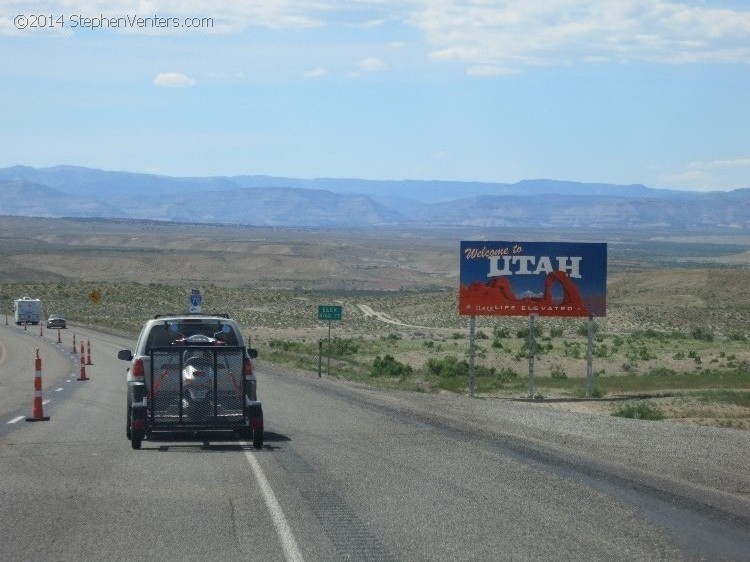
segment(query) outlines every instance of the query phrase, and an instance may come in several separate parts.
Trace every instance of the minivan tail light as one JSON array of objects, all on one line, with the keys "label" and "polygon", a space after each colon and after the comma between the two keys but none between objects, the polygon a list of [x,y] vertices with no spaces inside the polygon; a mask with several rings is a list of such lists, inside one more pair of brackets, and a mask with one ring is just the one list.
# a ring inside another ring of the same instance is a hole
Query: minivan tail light
[{"label": "minivan tail light", "polygon": [[254,375],[253,366],[252,362],[246,359],[244,363],[244,374],[245,378],[252,378]]},{"label": "minivan tail light", "polygon": [[145,374],[143,359],[137,358],[134,362],[132,368],[132,374],[133,378],[144,378]]}]

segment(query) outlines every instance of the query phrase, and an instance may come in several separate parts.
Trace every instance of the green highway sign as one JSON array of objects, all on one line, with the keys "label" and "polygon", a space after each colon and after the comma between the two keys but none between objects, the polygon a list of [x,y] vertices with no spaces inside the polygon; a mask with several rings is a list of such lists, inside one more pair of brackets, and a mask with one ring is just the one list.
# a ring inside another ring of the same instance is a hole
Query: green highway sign
[{"label": "green highway sign", "polygon": [[318,305],[318,320],[325,320],[329,321],[342,319],[342,312],[343,306]]}]

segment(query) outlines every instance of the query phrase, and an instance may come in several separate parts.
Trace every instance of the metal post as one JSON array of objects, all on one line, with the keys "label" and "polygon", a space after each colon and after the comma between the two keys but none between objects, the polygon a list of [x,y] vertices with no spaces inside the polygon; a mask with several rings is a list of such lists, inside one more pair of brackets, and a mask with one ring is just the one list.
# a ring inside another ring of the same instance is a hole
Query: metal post
[{"label": "metal post", "polygon": [[529,348],[529,395],[530,399],[534,400],[534,367],[535,345],[535,341],[534,326],[536,314],[530,314],[529,317],[530,321]]},{"label": "metal post", "polygon": [[318,376],[321,377],[322,375],[322,339],[319,339],[319,351],[318,372]]},{"label": "metal post", "polygon": [[332,323],[329,319],[328,334],[328,360],[327,371],[327,375],[330,376],[330,368],[331,346],[331,323]]},{"label": "metal post", "polygon": [[474,395],[475,383],[475,370],[474,366],[475,352],[475,315],[470,315],[470,345],[469,356],[470,362],[469,366],[470,368],[469,372],[470,380],[469,388],[470,390],[470,396],[473,397]]},{"label": "metal post", "polygon": [[587,379],[586,396],[591,397],[593,389],[593,366],[592,362],[593,348],[593,316],[589,316],[588,329],[588,338],[587,361]]}]

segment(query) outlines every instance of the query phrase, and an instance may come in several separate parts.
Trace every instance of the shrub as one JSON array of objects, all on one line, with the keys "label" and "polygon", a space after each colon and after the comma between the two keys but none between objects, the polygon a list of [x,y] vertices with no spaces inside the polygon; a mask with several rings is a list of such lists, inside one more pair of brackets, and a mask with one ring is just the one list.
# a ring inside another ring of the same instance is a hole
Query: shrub
[{"label": "shrub", "polygon": [[442,359],[429,358],[427,362],[427,369],[430,374],[442,377],[468,376],[469,372],[469,364],[464,360],[459,361],[455,356],[448,356]]},{"label": "shrub", "polygon": [[495,326],[493,330],[493,334],[495,338],[499,339],[508,338],[510,337],[510,330],[506,327]]},{"label": "shrub", "polygon": [[633,404],[628,404],[618,407],[612,414],[612,416],[634,419],[647,420],[662,420],[666,418],[660,409],[651,403],[644,401]]},{"label": "shrub", "polygon": [[562,337],[563,335],[563,328],[561,327],[552,327],[550,331],[550,337]]},{"label": "shrub", "polygon": [[[586,321],[579,324],[576,330],[577,335],[588,337],[588,328],[590,322]],[[592,322],[592,335],[598,333],[599,329],[599,325],[595,322]]]},{"label": "shrub", "polygon": [[283,351],[288,352],[294,351],[295,352],[300,352],[304,351],[304,347],[302,343],[298,342],[276,339],[272,339],[269,343],[270,348],[277,348]]},{"label": "shrub", "polygon": [[[528,326],[517,331],[516,334],[517,338],[521,339],[522,338],[529,339],[530,329]],[[537,323],[535,323],[534,328],[534,334],[535,338],[542,337],[542,330],[541,326]]]},{"label": "shrub", "polygon": [[481,330],[475,333],[475,339],[480,339],[484,340],[489,339],[489,336]]},{"label": "shrub", "polygon": [[413,371],[412,367],[396,360],[393,356],[386,354],[382,359],[379,355],[374,359],[371,371],[371,376],[376,377],[386,376],[389,377],[405,377],[411,375]]},{"label": "shrub", "polygon": [[394,343],[402,339],[400,335],[394,333],[390,333],[386,336],[381,336],[381,340],[386,342],[387,343]]},{"label": "shrub", "polygon": [[728,336],[729,341],[734,341],[746,343],[748,340],[746,336],[743,332],[737,331],[732,331]]},{"label": "shrub", "polygon": [[505,383],[518,377],[518,373],[512,369],[507,367],[503,367],[497,375],[497,378]]},{"label": "shrub", "polygon": [[558,364],[554,364],[551,369],[551,377],[554,379],[568,379],[567,375],[563,367]]},{"label": "shrub", "polygon": [[352,339],[332,338],[331,343],[331,354],[336,356],[353,355],[357,353],[359,349],[359,341]]},{"label": "shrub", "polygon": [[692,328],[691,332],[691,336],[695,339],[708,342],[712,342],[714,339],[714,332],[710,327],[706,326],[697,326]]}]

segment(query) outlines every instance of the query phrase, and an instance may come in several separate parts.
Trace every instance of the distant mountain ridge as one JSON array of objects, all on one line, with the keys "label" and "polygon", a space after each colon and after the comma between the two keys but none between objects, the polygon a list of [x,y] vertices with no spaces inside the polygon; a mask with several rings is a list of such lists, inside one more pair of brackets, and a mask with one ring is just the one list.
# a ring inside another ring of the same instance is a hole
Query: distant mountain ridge
[{"label": "distant mountain ridge", "polygon": [[479,227],[588,228],[656,227],[690,229],[713,229],[746,230],[750,228],[750,189],[703,193],[655,189],[642,185],[591,184],[551,180],[525,180],[515,184],[418,180],[388,181],[352,179],[299,179],[264,176],[203,177],[187,178],[62,166],[43,168],[14,166],[0,170],[0,215],[55,217],[100,217],[144,219],[205,223],[225,223],[267,226],[330,227],[375,227],[379,226],[442,227],[474,226]]}]

